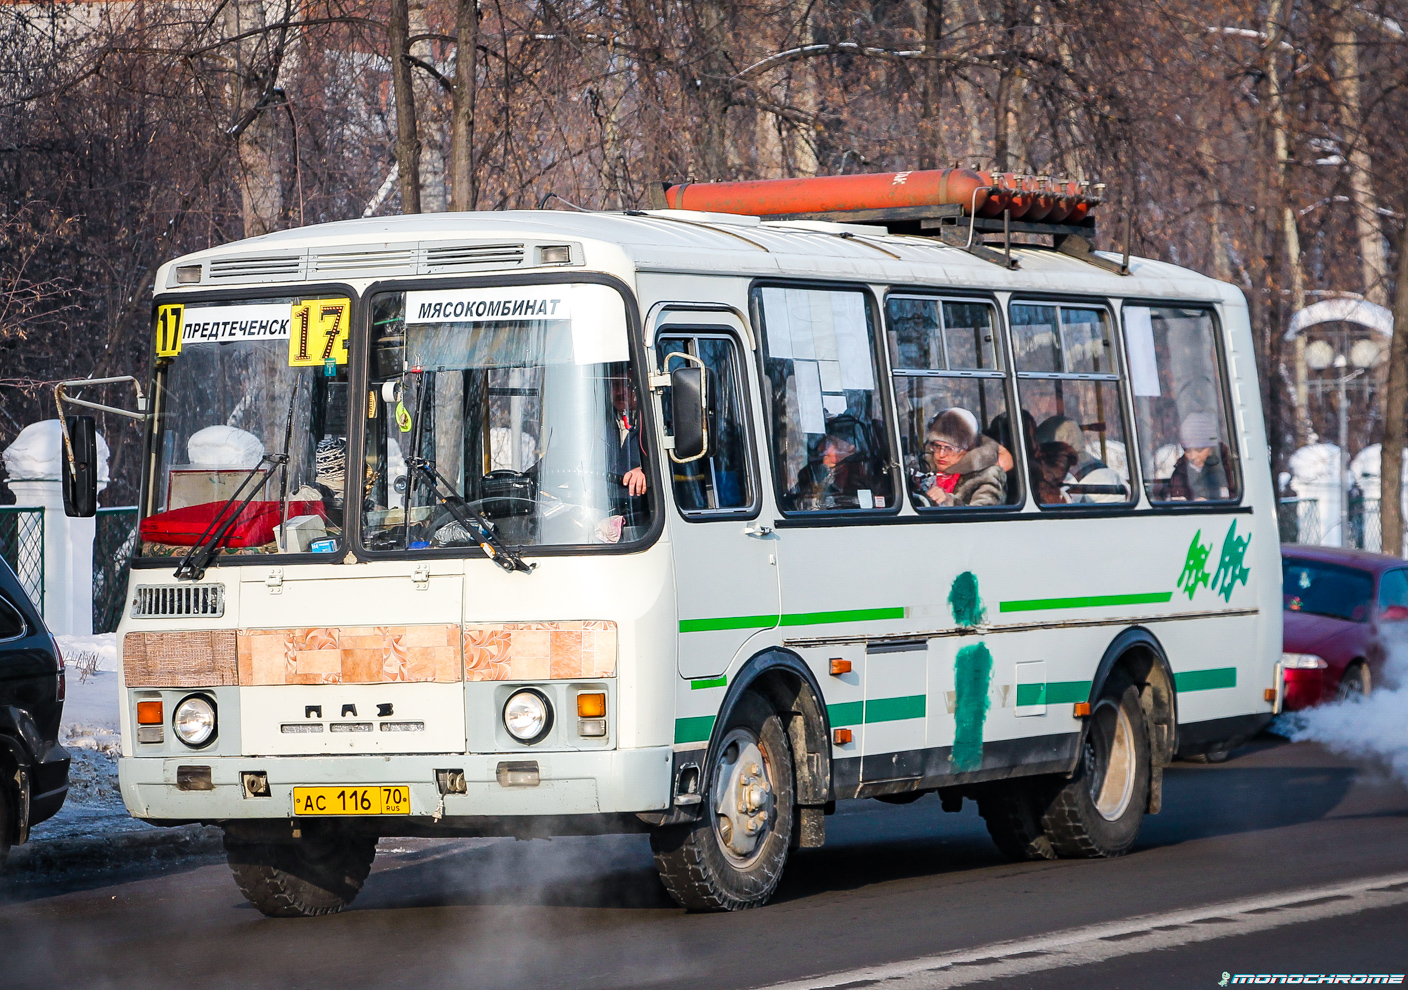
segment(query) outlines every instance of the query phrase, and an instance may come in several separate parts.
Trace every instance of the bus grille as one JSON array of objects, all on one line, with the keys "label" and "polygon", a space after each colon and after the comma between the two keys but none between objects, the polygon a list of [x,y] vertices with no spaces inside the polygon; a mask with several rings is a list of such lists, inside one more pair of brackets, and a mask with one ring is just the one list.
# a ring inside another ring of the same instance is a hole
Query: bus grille
[{"label": "bus grille", "polygon": [[523,263],[525,256],[525,246],[519,242],[498,244],[474,244],[434,247],[427,248],[425,254],[425,271],[432,273],[471,269],[515,267]]},{"label": "bus grille", "polygon": [[213,617],[224,616],[224,586],[220,584],[198,585],[166,586],[140,586],[136,588],[132,604],[131,617],[136,618],[192,616]]},{"label": "bus grille", "polygon": [[299,254],[267,257],[248,257],[212,260],[209,264],[208,270],[210,281],[239,282],[299,279],[303,277],[303,258]]}]

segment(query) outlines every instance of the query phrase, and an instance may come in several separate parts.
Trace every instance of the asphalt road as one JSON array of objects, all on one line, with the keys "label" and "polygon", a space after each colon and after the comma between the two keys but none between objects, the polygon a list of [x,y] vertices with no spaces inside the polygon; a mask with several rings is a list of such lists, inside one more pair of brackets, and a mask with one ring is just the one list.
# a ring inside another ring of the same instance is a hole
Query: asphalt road
[{"label": "asphalt road", "polygon": [[0,985],[8,987],[198,987],[748,988],[772,985],[934,987],[980,984],[1000,989],[1216,987],[1223,972],[1408,973],[1408,790],[1376,768],[1346,762],[1314,746],[1260,743],[1218,766],[1180,764],[1167,773],[1164,812],[1147,820],[1136,852],[1116,860],[1010,864],[997,855],[970,801],[959,814],[946,814],[932,795],[906,807],[851,801],[829,820],[826,847],[795,853],[774,903],[759,911],[694,917],[676,909],[659,887],[643,837],[384,843],[365,892],[348,912],[328,918],[268,921],[242,900],[222,863],[197,862],[145,874],[95,875],[36,885],[0,878]]}]

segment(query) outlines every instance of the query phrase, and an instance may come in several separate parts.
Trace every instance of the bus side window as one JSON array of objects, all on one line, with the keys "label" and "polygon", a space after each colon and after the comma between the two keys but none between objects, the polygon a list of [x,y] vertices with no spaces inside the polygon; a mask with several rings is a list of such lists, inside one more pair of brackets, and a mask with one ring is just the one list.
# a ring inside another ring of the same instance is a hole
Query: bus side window
[{"label": "bus side window", "polygon": [[902,457],[911,501],[918,509],[1015,504],[1020,501],[1021,488],[1015,467],[1006,392],[993,308],[984,302],[892,295],[886,299],[886,323],[900,427]]},{"label": "bus side window", "polygon": [[1115,358],[1109,315],[1103,308],[1085,305],[1013,303],[1009,309],[1022,418],[1033,489],[1040,505],[1129,503],[1133,501],[1118,364]]},{"label": "bus side window", "polygon": [[[750,477],[748,435],[736,346],[728,336],[703,333],[680,334],[677,329],[666,327],[657,341],[657,354],[663,371],[667,374],[690,363],[679,357],[667,360],[670,354],[680,352],[696,357],[710,370],[711,388],[708,414],[709,452],[706,457],[683,464],[670,462],[675,498],[680,509],[685,513],[748,509],[754,502],[752,481]],[[664,395],[664,416],[667,432],[673,429],[668,389]]]},{"label": "bus side window", "polygon": [[1123,311],[1125,340],[1140,445],[1144,482],[1151,503],[1234,500],[1240,497],[1240,479],[1224,401],[1222,368],[1216,344],[1216,326],[1209,310],[1199,308],[1126,306]]},{"label": "bus side window", "polygon": [[876,367],[870,310],[864,291],[768,286],[754,292],[766,349],[764,365],[774,477],[780,508],[785,512],[829,510],[889,510],[895,507],[888,438]]}]

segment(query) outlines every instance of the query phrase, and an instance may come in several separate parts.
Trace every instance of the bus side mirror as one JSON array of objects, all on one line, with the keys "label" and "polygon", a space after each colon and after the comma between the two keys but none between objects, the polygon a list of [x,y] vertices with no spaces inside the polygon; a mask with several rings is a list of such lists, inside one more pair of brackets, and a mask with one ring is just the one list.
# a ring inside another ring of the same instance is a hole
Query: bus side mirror
[{"label": "bus side mirror", "polygon": [[701,365],[676,368],[670,375],[674,447],[671,453],[672,461],[683,463],[704,458],[709,452],[708,415],[709,370]]},{"label": "bus side mirror", "polygon": [[66,420],[73,458],[71,463],[67,450],[61,450],[62,476],[62,491],[65,514],[70,517],[92,517],[96,515],[98,490],[98,456],[96,422],[93,416],[71,416]]}]

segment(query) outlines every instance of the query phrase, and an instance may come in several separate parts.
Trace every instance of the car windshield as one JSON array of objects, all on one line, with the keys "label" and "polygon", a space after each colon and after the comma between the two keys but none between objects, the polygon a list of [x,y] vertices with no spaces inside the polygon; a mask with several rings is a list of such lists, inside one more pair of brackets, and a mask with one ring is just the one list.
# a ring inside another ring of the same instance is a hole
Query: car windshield
[{"label": "car windshield", "polygon": [[1368,621],[1374,579],[1369,572],[1345,566],[1302,559],[1284,558],[1283,563],[1283,607],[1285,611],[1301,612],[1359,622]]},{"label": "car windshield", "polygon": [[385,292],[372,298],[371,393],[365,408],[366,436],[362,539],[368,550],[423,550],[477,547],[475,516],[485,521],[502,543],[512,547],[619,544],[638,540],[649,530],[652,509],[645,481],[640,399],[630,358],[623,299],[614,289],[595,283]]},{"label": "car windshield", "polygon": [[180,556],[230,522],[220,549],[225,555],[336,551],[341,542],[347,433],[347,333],[351,301],[332,297],[283,298],[158,305],[157,312],[157,401],[152,468],[141,531],[140,555],[151,557]]}]

